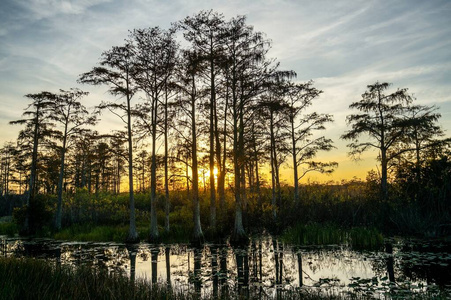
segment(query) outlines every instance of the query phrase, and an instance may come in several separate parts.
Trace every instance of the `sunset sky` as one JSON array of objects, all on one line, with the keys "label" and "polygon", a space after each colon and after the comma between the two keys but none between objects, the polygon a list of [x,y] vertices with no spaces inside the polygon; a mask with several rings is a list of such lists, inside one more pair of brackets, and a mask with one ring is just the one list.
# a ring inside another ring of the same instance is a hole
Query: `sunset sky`
[{"label": "sunset sky", "polygon": [[[368,170],[376,168],[375,152],[369,152],[360,163],[352,161],[347,155],[346,142],[339,140],[339,136],[346,130],[345,117],[352,112],[348,110],[349,104],[359,100],[367,85],[379,81],[393,82],[392,90],[405,86],[417,99],[415,103],[440,106],[441,124],[449,137],[451,130],[451,1],[413,1],[391,1],[351,0],[347,1],[261,0],[230,1],[132,0],[128,1],[88,0],[2,0],[0,6],[0,145],[16,139],[21,127],[8,125],[9,121],[18,119],[29,102],[24,94],[78,87],[91,93],[83,102],[89,108],[110,97],[106,93],[107,88],[81,85],[75,83],[80,73],[89,71],[98,61],[101,53],[115,45],[121,45],[131,29],[158,26],[166,29],[170,24],[200,11],[212,9],[225,15],[226,19],[239,15],[247,15],[249,24],[257,31],[264,32],[274,43],[268,56],[277,58],[281,63],[281,69],[292,69],[298,74],[297,81],[303,82],[313,79],[316,87],[324,91],[314,106],[314,111],[333,114],[335,120],[323,134],[333,139],[337,148],[332,152],[318,155],[322,161],[336,160],[340,165],[335,174],[327,178],[317,175],[312,175],[311,180],[335,180],[348,179],[354,176],[364,178]],[[97,129],[103,133],[120,126],[120,120],[105,112]]]}]

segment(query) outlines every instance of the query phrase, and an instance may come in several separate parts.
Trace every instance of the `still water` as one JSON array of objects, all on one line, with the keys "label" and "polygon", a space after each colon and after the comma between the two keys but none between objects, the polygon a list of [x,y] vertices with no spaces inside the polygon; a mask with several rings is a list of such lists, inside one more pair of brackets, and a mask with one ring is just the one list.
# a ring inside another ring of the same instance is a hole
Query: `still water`
[{"label": "still water", "polygon": [[350,295],[357,293],[377,298],[383,298],[395,295],[407,296],[413,293],[426,291],[434,293],[440,290],[451,294],[451,243],[388,239],[380,249],[372,250],[354,250],[345,245],[334,245],[313,247],[287,245],[268,236],[253,239],[247,248],[234,248],[229,245],[218,245],[208,244],[199,249],[182,244],[161,245],[141,244],[133,246],[114,243],[98,243],[70,242],[42,239],[13,239],[0,236],[0,254],[4,256],[33,257],[65,265],[87,265],[125,274],[133,279],[139,278],[170,285],[183,291],[197,292],[201,295],[219,295],[227,290],[241,293],[274,297],[282,295],[286,290],[307,289],[317,292]]}]

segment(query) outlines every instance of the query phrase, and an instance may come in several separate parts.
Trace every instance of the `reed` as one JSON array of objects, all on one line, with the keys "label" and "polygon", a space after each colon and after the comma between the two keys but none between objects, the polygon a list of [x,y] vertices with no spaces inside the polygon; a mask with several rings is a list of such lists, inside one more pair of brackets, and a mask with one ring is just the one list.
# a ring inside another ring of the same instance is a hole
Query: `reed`
[{"label": "reed", "polygon": [[5,223],[0,223],[0,235],[14,236],[17,232],[18,233],[17,225],[15,223],[11,222],[3,222]]},{"label": "reed", "polygon": [[[200,294],[192,289],[184,290],[169,286],[163,283],[150,284],[147,280],[140,278],[133,280],[125,276],[124,273],[110,272],[106,269],[83,266],[73,267],[36,259],[28,258],[17,259],[0,257],[0,300],[21,299],[51,300],[56,299],[132,299],[136,300],[145,299],[164,299],[168,300],[177,299],[200,299]],[[276,295],[271,295],[259,292],[259,289],[242,289],[241,290],[231,289],[219,295],[207,294],[202,294],[202,299],[285,299],[292,300],[305,299],[309,300],[322,299],[340,300],[345,299],[367,299],[367,295],[356,293],[349,294],[345,293],[338,295],[332,292],[321,292],[313,289],[303,288],[283,289],[276,291]],[[409,294],[410,299],[446,299],[450,296],[444,292],[427,292]]]},{"label": "reed", "polygon": [[299,224],[286,230],[281,236],[282,240],[290,244],[303,245],[319,245],[346,244],[355,249],[375,249],[383,245],[383,236],[376,228],[356,227],[348,229],[339,227],[329,223],[324,224],[312,223],[310,224]]}]

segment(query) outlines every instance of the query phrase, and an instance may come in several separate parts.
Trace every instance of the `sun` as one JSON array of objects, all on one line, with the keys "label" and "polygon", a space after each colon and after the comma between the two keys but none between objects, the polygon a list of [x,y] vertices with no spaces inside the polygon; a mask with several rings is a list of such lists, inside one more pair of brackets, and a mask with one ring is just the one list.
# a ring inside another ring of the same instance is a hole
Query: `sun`
[{"label": "sun", "polygon": [[[215,166],[213,173],[215,178],[216,178],[218,174],[218,170]],[[205,174],[206,177],[209,177],[210,176],[210,172],[208,169]]]}]

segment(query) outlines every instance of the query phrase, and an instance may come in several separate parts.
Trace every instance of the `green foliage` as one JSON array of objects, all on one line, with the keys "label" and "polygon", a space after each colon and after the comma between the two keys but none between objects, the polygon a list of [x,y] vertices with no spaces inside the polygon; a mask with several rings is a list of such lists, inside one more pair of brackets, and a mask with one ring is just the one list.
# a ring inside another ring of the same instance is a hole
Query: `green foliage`
[{"label": "green foliage", "polygon": [[90,224],[83,225],[73,225],[59,232],[54,234],[54,239],[65,240],[90,241],[109,242],[107,241],[124,242],[127,232],[127,227],[123,226],[97,226]]},{"label": "green foliage", "polygon": [[13,222],[3,222],[5,223],[0,223],[0,235],[14,236],[14,235],[18,233],[18,229],[16,224]]},{"label": "green foliage", "polygon": [[27,215],[28,214],[29,219],[29,230],[28,234],[32,234],[47,235],[51,226],[53,216],[52,207],[56,200],[55,195],[46,195],[38,194],[30,202],[30,206],[23,206],[19,208],[15,208],[13,211],[13,217],[14,221],[18,226],[20,231],[23,226]]},{"label": "green foliage", "polygon": [[300,224],[290,229],[286,230],[282,236],[282,240],[293,244],[304,245],[317,245],[340,244],[345,243],[346,239],[346,235],[344,231],[329,224],[323,225],[318,224],[314,224],[302,225]]},{"label": "green foliage", "polygon": [[[128,232],[128,225],[108,226],[100,226],[92,224],[75,224],[64,229],[54,234],[53,238],[60,240],[90,241],[105,242],[124,242]],[[138,226],[137,230],[140,236],[145,236],[148,234],[148,230],[147,226]]]},{"label": "green foliage", "polygon": [[375,228],[357,227],[353,227],[348,232],[348,241],[352,247],[352,248],[357,249],[366,249],[364,250],[373,249],[378,249],[382,246],[384,242],[384,238],[382,234]]},{"label": "green foliage", "polygon": [[314,223],[305,225],[299,224],[285,231],[282,236],[282,240],[292,244],[301,245],[319,245],[342,244],[347,244],[356,249],[373,249],[380,248],[383,244],[383,235],[374,228],[355,227],[350,229],[341,228],[329,223],[327,224],[320,224]]}]

